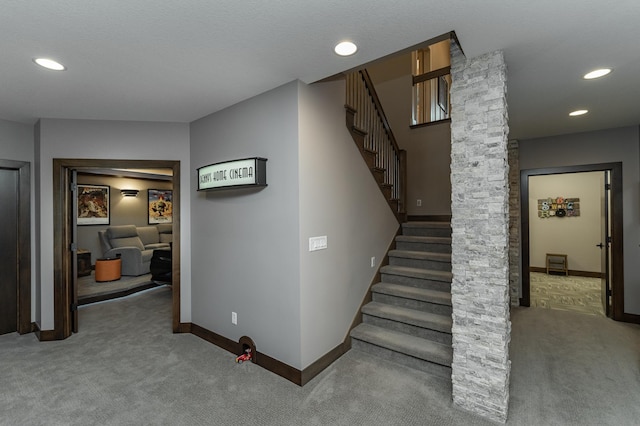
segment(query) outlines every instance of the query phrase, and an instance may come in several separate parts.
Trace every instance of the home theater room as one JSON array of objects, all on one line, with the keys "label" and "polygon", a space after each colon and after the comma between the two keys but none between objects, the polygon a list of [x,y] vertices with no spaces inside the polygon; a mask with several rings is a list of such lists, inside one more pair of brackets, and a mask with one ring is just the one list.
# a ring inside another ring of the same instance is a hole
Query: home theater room
[{"label": "home theater room", "polygon": [[76,218],[77,243],[77,305],[81,306],[97,302],[119,298],[162,285],[171,285],[171,251],[173,214],[172,173],[171,169],[84,169],[77,172]]}]

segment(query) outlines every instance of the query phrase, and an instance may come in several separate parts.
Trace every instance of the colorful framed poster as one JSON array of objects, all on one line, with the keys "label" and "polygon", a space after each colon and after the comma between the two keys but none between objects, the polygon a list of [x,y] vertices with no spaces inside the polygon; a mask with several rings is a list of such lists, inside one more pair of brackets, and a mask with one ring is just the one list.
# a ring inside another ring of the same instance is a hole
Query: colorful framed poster
[{"label": "colorful framed poster", "polygon": [[77,225],[109,225],[110,221],[110,187],[101,185],[89,185],[77,184]]},{"label": "colorful framed poster", "polygon": [[148,189],[148,224],[172,223],[172,190]]}]

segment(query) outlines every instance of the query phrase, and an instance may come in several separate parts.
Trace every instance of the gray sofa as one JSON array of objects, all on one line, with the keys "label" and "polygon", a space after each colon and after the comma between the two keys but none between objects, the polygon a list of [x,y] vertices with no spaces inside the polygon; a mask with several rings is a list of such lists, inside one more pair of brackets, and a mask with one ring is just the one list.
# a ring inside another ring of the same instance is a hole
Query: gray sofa
[{"label": "gray sofa", "polygon": [[131,225],[110,226],[105,230],[98,232],[99,238],[103,253],[103,257],[115,257],[120,254],[122,261],[122,275],[133,276],[137,276],[149,273],[151,258],[155,249],[166,249],[171,247],[172,232],[171,224],[161,224],[156,226],[148,226],[138,227]]}]

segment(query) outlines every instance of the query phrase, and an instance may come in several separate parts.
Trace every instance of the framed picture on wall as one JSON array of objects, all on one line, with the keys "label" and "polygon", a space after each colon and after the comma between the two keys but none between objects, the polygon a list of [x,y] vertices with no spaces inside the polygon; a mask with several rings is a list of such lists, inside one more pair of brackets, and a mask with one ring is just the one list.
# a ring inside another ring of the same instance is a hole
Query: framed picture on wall
[{"label": "framed picture on wall", "polygon": [[108,225],[110,222],[110,187],[101,185],[90,185],[78,184],[77,199],[77,225]]},{"label": "framed picture on wall", "polygon": [[172,223],[172,190],[156,189],[148,189],[148,224]]}]

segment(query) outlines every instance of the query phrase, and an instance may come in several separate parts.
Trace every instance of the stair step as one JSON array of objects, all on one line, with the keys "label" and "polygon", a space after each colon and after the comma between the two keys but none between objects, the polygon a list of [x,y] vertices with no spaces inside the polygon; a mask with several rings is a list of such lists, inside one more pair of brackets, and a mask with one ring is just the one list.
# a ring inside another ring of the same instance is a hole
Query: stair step
[{"label": "stair step", "polygon": [[419,221],[413,221],[409,222],[402,223],[403,235],[408,236],[421,236],[444,237],[451,237],[451,226],[449,222]]},{"label": "stair step", "polygon": [[377,184],[383,184],[385,179],[385,169],[377,167],[375,167],[371,169],[371,171],[375,179]]},{"label": "stair step", "polygon": [[404,266],[446,271],[451,272],[451,253],[443,253],[407,250],[392,250],[388,253],[390,265],[397,266]]},{"label": "stair step", "polygon": [[391,199],[392,195],[392,193],[393,185],[387,183],[383,183],[379,185],[386,200],[387,198],[387,200]]},{"label": "stair step", "polygon": [[423,251],[443,253],[451,253],[451,238],[445,237],[410,236],[402,235],[396,236],[396,247],[400,250],[419,251]]},{"label": "stair step", "polygon": [[[357,342],[364,342],[379,348],[392,352],[378,351],[375,354],[411,367],[430,372],[438,371],[442,374],[450,374],[450,368],[452,361],[453,351],[451,347],[402,333],[381,328],[370,324],[362,323],[351,331],[351,337],[356,341],[354,346],[358,348]],[[438,367],[445,367],[445,369],[438,369]],[[432,363],[436,366],[428,366]]]},{"label": "stair step", "polygon": [[361,308],[364,314],[400,322],[418,327],[434,330],[445,333],[451,334],[452,320],[450,316],[441,315],[419,311],[402,307],[385,304],[377,302],[371,302]]},{"label": "stair step", "polygon": [[390,283],[381,282],[372,286],[373,293],[383,294],[397,297],[409,300],[412,300],[450,307],[452,306],[451,297],[450,292],[433,290]]},{"label": "stair step", "polygon": [[401,266],[396,266],[388,265],[381,268],[380,272],[383,282],[391,283],[442,291],[450,291],[451,287],[452,276],[452,272]]},{"label": "stair step", "polygon": [[452,280],[452,273],[450,272],[410,267],[386,265],[380,269],[381,274],[397,275],[428,280],[441,281],[450,283]]}]

